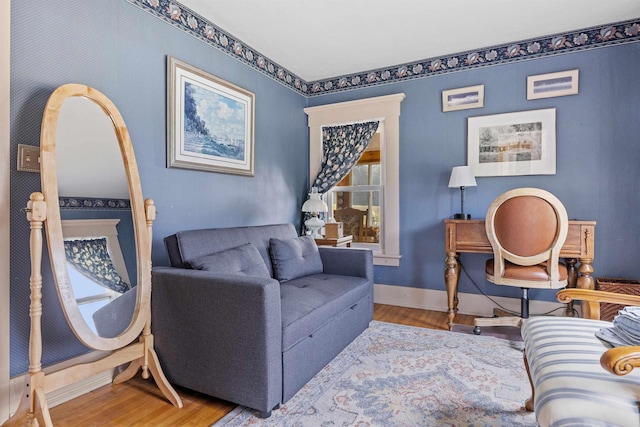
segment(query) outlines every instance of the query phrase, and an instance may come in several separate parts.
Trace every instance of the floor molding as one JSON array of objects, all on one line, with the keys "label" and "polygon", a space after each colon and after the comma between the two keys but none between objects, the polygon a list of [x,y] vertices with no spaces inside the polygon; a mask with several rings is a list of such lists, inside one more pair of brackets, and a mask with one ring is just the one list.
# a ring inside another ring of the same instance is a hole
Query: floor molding
[{"label": "floor molding", "polygon": [[[447,296],[446,291],[379,284],[374,284],[374,303],[447,312]],[[495,305],[483,295],[479,294],[459,293],[458,313],[486,317],[492,316]],[[546,313],[565,306],[561,303],[535,300],[530,300],[530,312],[534,315],[538,313]],[[507,310],[520,313],[520,299],[495,296],[490,297]],[[564,310],[559,310],[551,314],[560,316],[564,314]]]}]

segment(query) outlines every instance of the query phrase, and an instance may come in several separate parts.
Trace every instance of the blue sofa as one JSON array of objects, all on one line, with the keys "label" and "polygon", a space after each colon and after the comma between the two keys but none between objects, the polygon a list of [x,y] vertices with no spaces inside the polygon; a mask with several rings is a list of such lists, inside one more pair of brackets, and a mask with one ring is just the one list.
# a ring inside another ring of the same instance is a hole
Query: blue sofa
[{"label": "blue sofa", "polygon": [[255,409],[264,417],[269,417],[272,409],[287,401],[346,346],[368,327],[373,315],[373,256],[370,250],[348,248],[316,247],[314,240],[308,236],[299,237],[291,224],[181,231],[164,239],[172,267],[153,268],[152,325],[156,350],[166,376],[171,383]]}]

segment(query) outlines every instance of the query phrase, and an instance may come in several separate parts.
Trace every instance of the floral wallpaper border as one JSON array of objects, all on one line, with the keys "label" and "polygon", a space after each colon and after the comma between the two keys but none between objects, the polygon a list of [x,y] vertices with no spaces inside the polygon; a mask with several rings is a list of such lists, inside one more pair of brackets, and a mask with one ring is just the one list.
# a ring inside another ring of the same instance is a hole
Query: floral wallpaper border
[{"label": "floral wallpaper border", "polygon": [[307,82],[258,52],[198,14],[176,1],[166,0],[125,0],[143,9],[277,81],[295,91],[307,97],[430,76],[487,66],[601,47],[616,44],[636,42],[640,41],[640,18],[622,22],[538,38],[428,59],[311,82]]},{"label": "floral wallpaper border", "polygon": [[84,198],[72,197],[59,197],[59,205],[61,209],[97,209],[120,210],[130,210],[131,208],[130,201],[125,199],[114,199],[92,198],[82,197]]}]

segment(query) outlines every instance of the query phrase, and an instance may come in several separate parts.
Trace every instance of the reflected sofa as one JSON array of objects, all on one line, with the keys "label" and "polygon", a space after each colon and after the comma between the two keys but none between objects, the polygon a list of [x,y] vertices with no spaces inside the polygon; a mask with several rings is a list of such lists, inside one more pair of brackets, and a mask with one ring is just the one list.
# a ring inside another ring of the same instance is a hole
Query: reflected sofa
[{"label": "reflected sofa", "polygon": [[299,237],[291,224],[181,231],[164,239],[171,266],[153,268],[152,325],[156,350],[165,374],[171,383],[255,409],[263,417],[269,417],[272,409],[288,400],[369,325],[373,315],[373,256],[370,250],[347,248],[318,247],[310,236]]}]

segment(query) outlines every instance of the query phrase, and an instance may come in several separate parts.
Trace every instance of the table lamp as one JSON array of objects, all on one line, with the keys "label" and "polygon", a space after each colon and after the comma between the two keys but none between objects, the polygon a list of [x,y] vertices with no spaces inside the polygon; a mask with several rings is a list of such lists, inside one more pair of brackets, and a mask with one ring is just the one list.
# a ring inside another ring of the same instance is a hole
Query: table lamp
[{"label": "table lamp", "polygon": [[468,166],[455,166],[452,170],[448,187],[451,188],[459,187],[461,192],[461,213],[455,214],[453,218],[456,219],[471,219],[470,214],[464,214],[464,192],[466,187],[473,187],[477,185],[472,169]]},{"label": "table lamp", "polygon": [[322,235],[319,234],[319,230],[325,225],[324,221],[318,217],[318,212],[327,212],[328,208],[324,201],[321,199],[316,187],[313,187],[311,193],[309,193],[309,199],[302,205],[302,211],[311,213],[311,217],[305,221],[306,228],[311,231],[311,236],[314,238],[322,238]]}]

